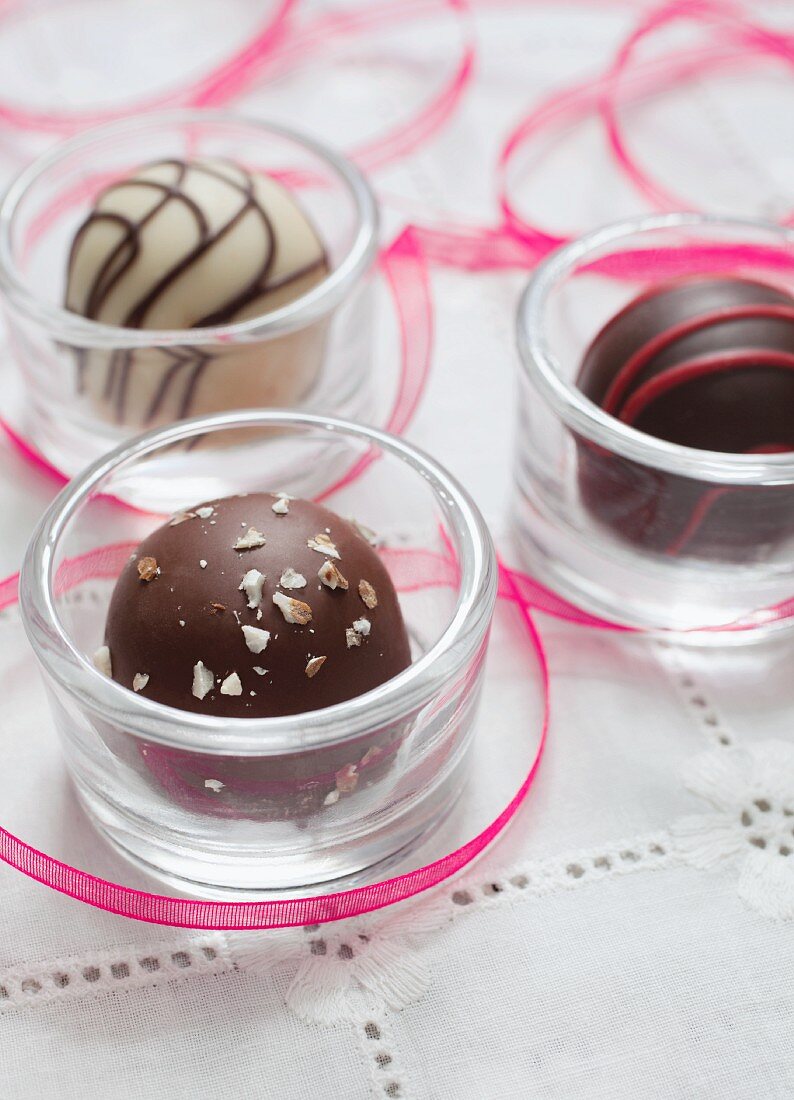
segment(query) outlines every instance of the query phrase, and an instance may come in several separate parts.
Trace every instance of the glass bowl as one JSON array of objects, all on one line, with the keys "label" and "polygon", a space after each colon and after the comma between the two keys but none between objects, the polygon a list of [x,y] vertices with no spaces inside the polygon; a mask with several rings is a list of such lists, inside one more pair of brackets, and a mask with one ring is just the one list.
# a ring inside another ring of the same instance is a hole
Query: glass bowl
[{"label": "glass bowl", "polygon": [[[14,407],[13,428],[58,468],[71,475],[137,432],[185,418],[243,407],[296,407],[316,412],[366,419],[371,399],[373,292],[378,220],[374,195],[354,165],[319,143],[279,126],[212,111],[180,111],[129,118],[91,130],[54,148],[31,165],[12,184],[0,205],[0,283],[8,325],[10,350],[4,408]],[[265,314],[235,323],[179,330],[125,328],[88,319],[63,308],[67,265],[72,240],[101,190],[146,163],[167,159],[227,158],[250,170],[269,173],[291,191],[315,227],[326,250],[330,270],[318,282]]]},{"label": "glass bowl", "polygon": [[[515,524],[524,561],[535,575],[583,607],[622,625],[675,633],[692,642],[747,641],[790,626],[791,618],[777,620],[765,610],[790,599],[794,591],[794,453],[728,453],[681,446],[643,433],[601,410],[580,391],[575,381],[586,349],[603,326],[639,294],[670,279],[698,276],[754,279],[788,292],[794,291],[794,232],[769,223],[682,213],[642,218],[597,230],[552,253],[537,269],[521,300],[516,321],[521,362],[515,466]],[[728,631],[724,627],[758,620],[754,629]]]},{"label": "glass bowl", "polygon": [[[398,439],[346,422],[297,413],[243,411],[183,422],[124,444],[65,488],[45,515],[29,547],[19,587],[23,621],[43,672],[54,719],[77,793],[94,824],[124,853],[165,880],[194,891],[268,891],[346,880],[419,843],[450,812],[464,783],[497,584],[495,553],[484,521],[466,493],[438,464]],[[139,467],[168,460],[177,445],[215,433],[243,433],[255,459],[221,476],[209,448],[194,451],[195,479],[172,483],[171,509],[178,510],[218,495],[273,489],[315,499],[379,532],[383,560],[395,582],[411,642],[413,663],[392,680],[350,701],[297,716],[261,719],[223,719],[171,709],[134,693],[96,671],[90,657],[102,642],[106,612],[116,577],[139,541],[166,518],[129,507],[123,496]]]}]

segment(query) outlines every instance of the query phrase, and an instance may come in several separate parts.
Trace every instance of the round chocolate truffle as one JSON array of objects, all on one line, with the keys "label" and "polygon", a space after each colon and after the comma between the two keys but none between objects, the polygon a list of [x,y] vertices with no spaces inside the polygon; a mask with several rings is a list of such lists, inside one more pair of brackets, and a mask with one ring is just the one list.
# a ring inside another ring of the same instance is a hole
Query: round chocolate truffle
[{"label": "round chocolate truffle", "polygon": [[646,433],[682,445],[702,449],[738,453],[759,450],[794,450],[794,298],[784,291],[762,283],[736,278],[693,278],[663,285],[635,299],[609,322],[595,338],[584,356],[578,382],[583,392],[612,415]]},{"label": "round chocolate truffle", "polygon": [[[794,298],[782,289],[744,278],[691,277],[660,285],[634,299],[602,328],[585,353],[577,381],[583,392],[611,415],[645,433],[686,447],[733,453],[768,453],[794,450]],[[703,483],[638,464],[580,441],[579,478],[583,501],[598,518],[632,542],[669,554],[686,553],[724,560],[744,561],[762,555],[792,529],[792,493],[787,488],[760,493],[740,489],[704,488]]]},{"label": "round chocolate truffle", "polygon": [[143,541],[118,578],[109,606],[105,636],[110,673],[118,682],[148,698],[182,710],[221,717],[262,717],[297,714],[340,703],[365,693],[397,675],[411,663],[409,641],[395,589],[380,556],[356,526],[315,503],[278,494],[258,493],[210,501],[178,514]]},{"label": "round chocolate truffle", "polygon": [[[100,323],[139,329],[191,329],[236,323],[261,316],[292,302],[325,278],[330,267],[318,233],[292,194],[273,178],[221,159],[165,160],[146,165],[103,190],[74,238],[68,262],[65,304],[68,309]],[[107,416],[121,423],[143,425],[234,407],[293,404],[307,392],[319,371],[324,345],[325,324],[318,321],[302,330],[267,342],[199,348],[194,346],[80,353],[77,384]]]}]

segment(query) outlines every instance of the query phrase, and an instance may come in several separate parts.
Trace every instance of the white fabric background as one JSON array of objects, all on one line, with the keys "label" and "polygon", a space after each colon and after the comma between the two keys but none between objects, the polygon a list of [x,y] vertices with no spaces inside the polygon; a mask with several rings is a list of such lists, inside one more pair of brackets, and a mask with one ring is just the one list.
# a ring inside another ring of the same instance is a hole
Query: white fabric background
[{"label": "white fabric background", "polygon": [[[14,1100],[131,1095],[182,1100],[213,1095],[280,1100],[386,1097],[450,1100],[609,1098],[613,1100],[783,1100],[794,1095],[794,859],[775,854],[794,808],[792,643],[739,651],[695,653],[542,622],[553,681],[551,740],[536,786],[509,834],[468,873],[433,896],[362,921],[310,931],[210,937],[138,924],[80,906],[0,866],[0,1098]],[[598,70],[645,5],[577,3],[480,4],[477,9],[478,76],[455,115],[431,142],[373,179],[385,203],[387,235],[408,219],[494,221],[492,161],[507,130],[550,89]],[[506,548],[514,358],[512,316],[523,273],[480,276],[435,269],[432,280],[437,325],[433,376],[408,436],[447,464],[472,490]],[[790,76],[758,70],[743,81],[704,82],[690,98],[692,131],[670,127],[664,108],[647,118],[661,170],[678,170],[692,197],[757,211],[778,209],[794,178]],[[34,842],[58,842],[98,873],[133,875],[96,847],[69,795],[37,682],[12,611],[0,625],[0,660],[19,671],[0,718],[4,754],[0,820]],[[354,65],[327,63],[328,119],[317,92],[306,103],[307,118],[335,138],[375,132],[418,87],[434,78],[453,29],[447,17],[419,19],[384,42],[363,40]],[[608,166],[594,126],[575,126],[544,147],[522,194],[552,228],[575,229],[645,207]],[[478,760],[519,752],[531,667],[511,644],[508,622],[489,672],[490,694],[480,722]],[[0,568],[14,571],[53,486],[0,442]],[[300,81],[260,92],[251,106],[294,122],[302,116]],[[475,776],[482,802],[500,783],[484,764]],[[752,12],[785,21],[790,7],[753,4]],[[193,35],[217,33],[218,21],[194,19]],[[704,754],[710,800],[692,770]],[[757,827],[771,838],[763,853],[748,840]],[[335,117],[331,91],[343,96],[348,118]],[[498,693],[499,676],[508,676],[516,691]],[[142,3],[153,29],[161,13]],[[57,68],[65,49],[50,42]],[[691,139],[710,132],[714,147]]]}]

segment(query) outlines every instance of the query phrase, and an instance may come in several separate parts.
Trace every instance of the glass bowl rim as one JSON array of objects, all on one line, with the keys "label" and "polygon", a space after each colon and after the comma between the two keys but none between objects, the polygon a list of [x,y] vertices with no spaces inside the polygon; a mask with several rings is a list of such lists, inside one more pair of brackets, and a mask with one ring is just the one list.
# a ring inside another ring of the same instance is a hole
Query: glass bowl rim
[{"label": "glass bowl rim", "polygon": [[[487,634],[495,606],[497,586],[496,556],[490,532],[475,502],[458,481],[425,452],[388,433],[337,418],[279,410],[243,410],[187,420],[140,435],[103,456],[61,490],[40,521],[26,552],[20,580],[20,609],[27,634],[45,670],[75,699],[88,701],[92,709],[125,728],[121,715],[132,714],[135,725],[129,734],[171,747],[218,754],[265,755],[343,742],[406,716],[434,696],[475,652]],[[442,633],[430,649],[401,673],[363,695],[329,707],[285,717],[225,718],[190,713],[146,699],[103,675],[73,642],[56,609],[52,588],[55,551],[69,521],[108,475],[146,455],[199,434],[245,427],[295,426],[352,436],[379,447],[411,467],[430,487],[459,543],[460,575],[455,609]],[[451,668],[438,669],[449,652],[462,646],[464,651]],[[42,660],[41,652],[55,643],[58,660]]]},{"label": "glass bowl rim", "polygon": [[[373,264],[378,249],[379,213],[373,190],[362,172],[348,159],[321,142],[286,126],[228,111],[185,109],[150,113],[114,121],[82,131],[78,136],[60,142],[35,159],[17,175],[0,199],[0,289],[15,308],[39,324],[56,339],[79,346],[105,349],[192,346],[270,338],[310,325],[339,305]],[[345,255],[324,279],[294,300],[261,316],[232,324],[190,329],[138,329],[97,322],[41,299],[21,275],[14,258],[12,231],[15,214],[32,187],[59,162],[93,146],[98,146],[117,135],[133,135],[170,126],[198,124],[220,125],[225,123],[249,127],[263,134],[273,134],[303,147],[329,167],[351,196],[357,215],[356,233]]]},{"label": "glass bowl rim", "polygon": [[794,246],[794,230],[763,219],[731,217],[691,212],[677,212],[668,214],[643,216],[612,223],[593,230],[554,250],[536,268],[521,296],[516,315],[517,340],[521,369],[564,423],[577,434],[611,451],[644,465],[689,478],[730,485],[773,485],[794,483],[794,451],[762,456],[701,450],[658,439],[622,423],[601,409],[563,376],[557,361],[548,348],[544,325],[544,315],[549,297],[556,285],[594,251],[624,238],[652,231],[689,226],[752,230],[773,234],[788,246]]}]

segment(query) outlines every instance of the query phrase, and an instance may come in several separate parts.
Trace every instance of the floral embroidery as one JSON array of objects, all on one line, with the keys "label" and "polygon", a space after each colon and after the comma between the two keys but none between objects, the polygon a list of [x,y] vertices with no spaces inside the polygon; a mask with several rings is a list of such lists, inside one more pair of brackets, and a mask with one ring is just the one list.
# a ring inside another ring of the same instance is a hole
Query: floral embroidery
[{"label": "floral embroidery", "polygon": [[430,978],[423,956],[422,938],[451,919],[448,905],[435,902],[427,905],[401,905],[380,920],[366,917],[333,924],[308,926],[295,933],[275,935],[267,933],[239,933],[231,937],[235,959],[240,969],[268,971],[284,963],[298,962],[286,993],[287,1006],[299,1017],[308,1022],[332,1024],[341,1020],[358,1021],[384,1009],[397,1011],[418,1000],[429,987]]},{"label": "floral embroidery", "polygon": [[783,920],[794,920],[794,745],[776,739],[743,748],[711,751],[698,755],[684,769],[685,786],[714,806],[714,812],[684,818],[674,825],[672,832],[679,854],[695,867],[709,868],[727,860],[739,866],[738,893],[747,905],[768,917]]}]

